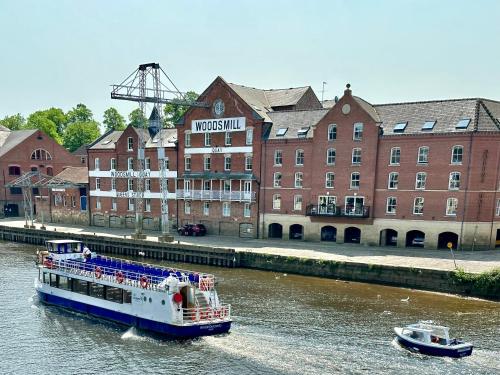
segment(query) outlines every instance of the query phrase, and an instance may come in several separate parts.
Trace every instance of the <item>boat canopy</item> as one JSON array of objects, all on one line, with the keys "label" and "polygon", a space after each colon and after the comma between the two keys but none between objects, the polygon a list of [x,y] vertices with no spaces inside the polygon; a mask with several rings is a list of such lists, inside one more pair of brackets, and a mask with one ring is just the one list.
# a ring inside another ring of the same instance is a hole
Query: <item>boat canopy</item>
[{"label": "boat canopy", "polygon": [[81,241],[73,240],[47,240],[46,243],[47,250],[52,253],[64,254],[73,253],[81,253],[83,250],[83,244]]}]

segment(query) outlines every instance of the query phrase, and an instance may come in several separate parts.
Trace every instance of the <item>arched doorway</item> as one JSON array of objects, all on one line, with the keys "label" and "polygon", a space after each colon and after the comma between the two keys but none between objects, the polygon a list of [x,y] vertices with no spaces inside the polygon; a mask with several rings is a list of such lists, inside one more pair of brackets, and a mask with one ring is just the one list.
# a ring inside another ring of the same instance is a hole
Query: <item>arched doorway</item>
[{"label": "arched doorway", "polygon": [[382,246],[397,246],[397,239],[398,233],[396,230],[390,229],[385,229],[381,231],[380,232],[380,236],[379,245]]},{"label": "arched doorway", "polygon": [[294,224],[290,226],[289,231],[289,239],[298,240],[302,240],[303,238],[303,226],[299,224]]},{"label": "arched doorway", "polygon": [[458,241],[458,235],[452,232],[443,232],[439,234],[438,239],[438,249],[448,249],[448,243],[450,242],[452,243],[452,247],[453,249],[457,249]]},{"label": "arched doorway", "polygon": [[331,226],[323,226],[321,229],[321,241],[329,241],[336,242],[337,230],[335,227]]},{"label": "arched doorway", "polygon": [[361,235],[361,231],[359,228],[353,227],[348,227],[345,229],[344,238],[344,242],[347,243],[360,243]]},{"label": "arched doorway", "polygon": [[425,233],[417,230],[413,230],[406,233],[406,247],[424,247],[425,237]]},{"label": "arched doorway", "polygon": [[269,225],[268,230],[268,238],[277,238],[281,239],[283,234],[283,228],[281,224],[275,223],[273,223]]}]

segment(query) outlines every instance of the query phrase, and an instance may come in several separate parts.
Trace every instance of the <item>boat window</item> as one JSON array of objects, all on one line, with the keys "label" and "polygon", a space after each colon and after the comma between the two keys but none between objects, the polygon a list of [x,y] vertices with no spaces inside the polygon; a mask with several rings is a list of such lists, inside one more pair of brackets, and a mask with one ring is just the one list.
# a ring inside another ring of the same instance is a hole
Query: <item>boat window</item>
[{"label": "boat window", "polygon": [[149,297],[149,303],[152,303],[152,299],[153,298]]},{"label": "boat window", "polygon": [[108,286],[106,286],[106,300],[113,302],[119,303],[123,303],[122,289],[114,287]]},{"label": "boat window", "polygon": [[50,275],[50,286],[57,287],[57,275],[52,273]]},{"label": "boat window", "polygon": [[89,295],[96,298],[100,298],[104,299],[105,297],[105,289],[104,285],[95,283],[90,283],[90,293]]},{"label": "boat window", "polygon": [[162,305],[165,305],[165,300],[163,300],[161,301]]},{"label": "boat window", "polygon": [[43,283],[44,283],[48,284],[49,282],[49,274],[45,272],[43,274]]},{"label": "boat window", "polygon": [[123,290],[123,303],[131,303],[132,299],[132,294],[131,292],[127,290]]},{"label": "boat window", "polygon": [[83,280],[78,279],[74,279],[73,282],[73,292],[88,295],[88,282]]},{"label": "boat window", "polygon": [[65,276],[59,276],[58,288],[60,288],[66,290],[71,290],[71,278],[69,278]]}]

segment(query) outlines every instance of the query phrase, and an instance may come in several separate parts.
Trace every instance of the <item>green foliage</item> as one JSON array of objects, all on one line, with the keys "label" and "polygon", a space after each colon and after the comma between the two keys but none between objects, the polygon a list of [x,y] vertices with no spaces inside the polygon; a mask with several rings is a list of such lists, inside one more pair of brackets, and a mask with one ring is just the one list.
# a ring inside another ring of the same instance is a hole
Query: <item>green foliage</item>
[{"label": "green foliage", "polygon": [[57,108],[51,107],[50,109],[35,112],[34,114],[47,118],[55,124],[57,132],[62,138],[64,131],[67,124],[67,117],[61,108]]},{"label": "green foliage", "polygon": [[71,123],[66,127],[64,135],[64,145],[71,153],[81,146],[92,142],[100,136],[99,123],[95,121],[80,121]]},{"label": "green foliage", "polygon": [[51,137],[60,144],[62,143],[62,138],[57,131],[57,127],[55,123],[51,120],[41,111],[31,114],[28,118],[27,123],[25,127],[27,129],[38,129],[42,131],[46,134]]},{"label": "green foliage", "polygon": [[123,117],[115,108],[111,107],[105,111],[104,114],[103,118],[103,122],[105,126],[105,131],[107,132],[111,130],[121,130],[125,129],[126,126],[124,117]]},{"label": "green foliage", "polygon": [[137,108],[130,113],[128,117],[129,119],[129,125],[132,125],[133,127],[140,128],[144,127],[144,124],[146,124],[147,120],[144,116],[139,108]]},{"label": "green foliage", "polygon": [[3,126],[11,130],[19,130],[24,128],[26,124],[26,119],[19,114],[15,114],[17,115],[3,117],[5,118],[1,120],[0,121],[0,126]]},{"label": "green foliage", "polygon": [[85,106],[85,105],[80,103],[74,108],[67,113],[67,120],[68,124],[72,123],[81,122],[89,122],[93,121],[93,116],[92,111]]},{"label": "green foliage", "polygon": [[476,274],[466,272],[463,268],[459,268],[451,273],[451,278],[454,283],[458,285],[467,286],[471,287],[474,295],[490,296],[500,296],[500,268],[493,269],[493,270]]},{"label": "green foliage", "polygon": [[[167,104],[164,108],[164,126],[168,128],[170,127],[174,127],[175,125],[182,117],[189,108],[189,106],[184,106],[172,104]],[[191,102],[196,101],[199,96],[198,94],[192,91],[188,91],[185,95],[185,99]]]}]

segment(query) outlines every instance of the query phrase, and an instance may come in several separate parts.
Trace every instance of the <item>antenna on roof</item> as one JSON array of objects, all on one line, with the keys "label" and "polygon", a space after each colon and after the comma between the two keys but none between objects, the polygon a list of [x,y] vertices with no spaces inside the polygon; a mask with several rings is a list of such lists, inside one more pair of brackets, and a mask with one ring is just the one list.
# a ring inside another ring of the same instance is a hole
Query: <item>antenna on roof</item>
[{"label": "antenna on roof", "polygon": [[322,83],[322,91],[321,102],[323,102],[324,98],[325,85],[328,83],[324,81]]}]

